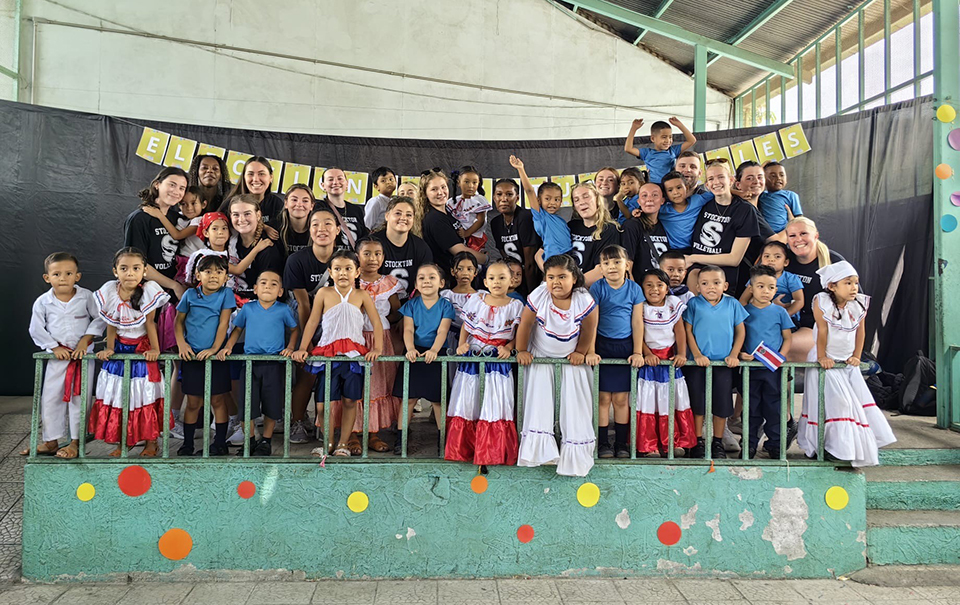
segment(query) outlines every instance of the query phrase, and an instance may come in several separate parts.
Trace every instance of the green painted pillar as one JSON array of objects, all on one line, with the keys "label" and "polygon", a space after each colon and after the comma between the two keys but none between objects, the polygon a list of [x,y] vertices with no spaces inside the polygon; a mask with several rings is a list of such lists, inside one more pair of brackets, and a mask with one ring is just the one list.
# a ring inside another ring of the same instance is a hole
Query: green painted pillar
[{"label": "green painted pillar", "polygon": [[693,132],[704,132],[706,128],[706,99],[707,77],[707,48],[701,45],[695,45],[694,104],[694,113]]},{"label": "green painted pillar", "polygon": [[934,177],[934,312],[932,329],[935,333],[938,380],[938,426],[944,428],[960,424],[960,387],[954,376],[960,376],[952,347],[960,347],[960,237],[960,231],[957,227],[960,216],[960,208],[951,204],[951,194],[960,194],[960,152],[950,147],[948,137],[951,131],[960,127],[956,114],[960,107],[960,69],[956,60],[960,53],[960,36],[957,31],[960,18],[960,6],[956,0],[933,0],[934,35],[934,104],[938,111],[934,124],[934,166],[947,163],[952,169],[953,175],[945,179]]}]

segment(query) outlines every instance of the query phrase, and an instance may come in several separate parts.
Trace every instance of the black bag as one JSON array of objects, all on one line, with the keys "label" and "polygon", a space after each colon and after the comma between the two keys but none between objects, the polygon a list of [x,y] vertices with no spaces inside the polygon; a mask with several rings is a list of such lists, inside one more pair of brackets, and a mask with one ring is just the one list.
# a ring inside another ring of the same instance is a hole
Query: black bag
[{"label": "black bag", "polygon": [[923,355],[922,351],[918,351],[917,355],[907,361],[904,367],[903,380],[900,386],[900,400],[899,411],[904,414],[927,416],[936,416],[937,411],[936,400],[936,366],[934,362]]},{"label": "black bag", "polygon": [[899,411],[900,403],[900,388],[903,378],[903,374],[894,374],[887,372],[880,372],[879,374],[871,376],[865,378],[866,383],[878,406],[884,410]]}]

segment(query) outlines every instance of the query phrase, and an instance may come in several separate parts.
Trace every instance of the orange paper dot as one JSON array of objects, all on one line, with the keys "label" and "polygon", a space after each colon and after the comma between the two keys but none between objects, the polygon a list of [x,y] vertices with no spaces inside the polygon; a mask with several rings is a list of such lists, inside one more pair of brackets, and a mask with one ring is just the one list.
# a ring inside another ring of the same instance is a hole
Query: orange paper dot
[{"label": "orange paper dot", "polygon": [[149,472],[141,466],[134,465],[124,468],[121,472],[118,478],[118,485],[121,491],[126,495],[132,497],[137,497],[146,493],[151,488],[151,478]]},{"label": "orange paper dot", "polygon": [[239,496],[244,499],[248,499],[253,497],[256,492],[256,488],[255,484],[249,481],[243,481],[238,485],[237,490]]},{"label": "orange paper dot", "polygon": [[948,164],[942,163],[937,165],[935,169],[935,173],[936,177],[942,180],[950,178],[953,174],[952,168]]},{"label": "orange paper dot", "polygon": [[189,554],[192,549],[192,539],[188,532],[182,529],[177,528],[173,528],[164,533],[159,540],[158,545],[160,553],[165,557],[171,560],[182,560]]},{"label": "orange paper dot", "polygon": [[480,475],[476,475],[471,481],[471,488],[475,493],[480,494],[484,493],[488,487],[488,481],[485,476]]},{"label": "orange paper dot", "polygon": [[520,542],[525,544],[531,542],[534,536],[534,529],[529,525],[525,524],[520,526],[517,531],[517,537]]},{"label": "orange paper dot", "polygon": [[679,542],[681,535],[681,529],[675,522],[669,521],[662,524],[657,531],[657,537],[664,545],[671,546]]}]

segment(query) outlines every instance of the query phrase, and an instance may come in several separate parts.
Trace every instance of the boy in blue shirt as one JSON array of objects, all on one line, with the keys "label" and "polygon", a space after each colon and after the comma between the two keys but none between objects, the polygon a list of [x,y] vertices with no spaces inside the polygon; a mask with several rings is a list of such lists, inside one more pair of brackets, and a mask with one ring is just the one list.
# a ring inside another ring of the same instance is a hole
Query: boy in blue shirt
[{"label": "boy in blue shirt", "polygon": [[[775,269],[764,265],[755,265],[750,271],[753,293],[752,302],[745,307],[748,316],[745,322],[745,347],[740,356],[741,360],[750,361],[754,359],[752,353],[761,342],[769,349],[778,351],[785,358],[790,347],[793,324],[785,309],[771,302],[777,294],[777,282]],[[749,401],[750,411],[749,457],[755,459],[762,429],[767,437],[765,448],[771,458],[776,459],[780,457],[781,370],[771,371],[765,367],[751,368],[749,382],[750,396]]]},{"label": "boy in blue shirt", "polygon": [[787,223],[792,217],[802,216],[802,210],[798,194],[792,191],[785,189],[787,185],[787,178],[784,167],[778,162],[772,161],[764,164],[764,174],[767,191],[759,195],[758,206],[759,210],[774,232],[778,233],[784,230]]},{"label": "boy in blue shirt", "polygon": [[694,417],[697,445],[686,453],[689,458],[704,458],[706,445],[702,436],[705,411],[705,393],[706,367],[713,361],[723,360],[726,366],[714,366],[712,388],[713,437],[711,445],[712,458],[726,458],[722,437],[726,424],[726,419],[733,414],[733,383],[745,335],[744,322],[748,315],[741,304],[734,298],[724,294],[728,286],[723,269],[714,265],[708,265],[702,268],[698,277],[699,295],[689,300],[683,314],[689,349],[698,367],[684,368]]},{"label": "boy in blue shirt", "polygon": [[658,219],[666,232],[669,248],[673,250],[690,250],[692,243],[693,232],[701,210],[705,204],[714,199],[713,194],[708,192],[693,193],[686,187],[683,176],[678,171],[671,171],[664,176],[662,183],[664,189],[665,201],[658,214]]},{"label": "boy in blue shirt", "polygon": [[[777,289],[773,304],[784,308],[789,316],[798,319],[805,302],[803,286],[798,276],[783,269],[790,263],[787,245],[778,241],[771,241],[764,244],[758,264],[772,268],[776,277]],[[751,283],[749,282],[740,298],[741,304],[745,305],[749,303],[753,295]]]},{"label": "boy in blue shirt", "polygon": [[558,184],[547,182],[540,185],[539,190],[535,189],[529,179],[522,161],[512,154],[509,159],[510,164],[518,171],[526,198],[529,202],[534,222],[534,229],[543,242],[543,248],[536,253],[536,261],[542,272],[544,261],[554,256],[568,253],[572,248],[572,239],[569,226],[559,213],[562,203],[563,190]]},{"label": "boy in blue shirt", "polygon": [[[249,355],[281,355],[288,358],[296,348],[299,341],[299,327],[291,308],[285,302],[277,302],[283,293],[281,276],[277,272],[266,270],[259,275],[253,289],[257,299],[244,305],[233,319],[234,329],[224,347],[216,356],[222,361],[231,353],[244,333],[243,353]],[[254,361],[251,368],[250,411],[251,425],[245,427],[245,433],[249,436],[252,456],[270,456],[272,452],[272,436],[278,420],[282,417],[285,386],[284,366],[280,363],[267,361]],[[263,435],[259,441],[255,440],[252,420],[263,415]],[[245,401],[243,397],[238,403],[238,418],[245,418]],[[245,368],[241,375],[242,392],[246,392],[246,373]],[[290,330],[289,339],[285,339],[286,328]]]},{"label": "boy in blue shirt", "polygon": [[[646,165],[649,176],[649,182],[661,184],[663,177],[669,172],[674,170],[675,162],[681,153],[693,147],[697,140],[695,136],[675,117],[670,117],[669,123],[661,121],[654,122],[651,128],[651,140],[652,148],[638,148],[634,146],[634,138],[636,133],[643,125],[643,119],[637,119],[633,121],[624,145],[624,151],[639,158]],[[677,127],[683,134],[685,138],[684,143],[674,145],[671,125]]]}]

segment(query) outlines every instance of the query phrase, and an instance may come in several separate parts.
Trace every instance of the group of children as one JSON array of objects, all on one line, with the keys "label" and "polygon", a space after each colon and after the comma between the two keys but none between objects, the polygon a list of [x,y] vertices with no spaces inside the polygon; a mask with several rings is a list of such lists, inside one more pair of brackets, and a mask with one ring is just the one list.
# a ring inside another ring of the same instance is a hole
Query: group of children
[{"label": "group of children", "polygon": [[[205,392],[210,393],[215,433],[209,455],[225,455],[231,382],[248,378],[227,359],[242,345],[242,353],[289,357],[316,375],[317,419],[328,400],[341,431],[331,450],[338,457],[358,454],[359,409],[364,399],[362,359],[372,363],[369,398],[371,426],[402,428],[420,398],[432,403],[438,429],[446,422],[445,459],[484,465],[556,466],[559,474],[585,476],[593,465],[595,449],[601,458],[667,453],[672,409],[674,446],[693,458],[726,458],[720,437],[733,410],[739,363],[769,350],[784,356],[790,346],[794,315],[803,305],[803,287],[786,269],[789,255],[785,245],[772,240],[764,246],[740,301],[726,293],[732,287],[722,266],[701,264],[688,287],[689,256],[675,249],[659,253],[656,266],[638,272],[626,248],[613,244],[599,249],[599,278],[588,287],[573,251],[570,226],[558,215],[563,192],[549,183],[534,190],[519,158],[510,156],[530,203],[534,228],[542,243],[535,259],[544,279],[524,297],[518,290],[527,268],[515,257],[480,264],[487,241],[482,231],[491,205],[483,196],[480,171],[466,165],[455,178],[457,191],[444,208],[455,219],[465,250],[453,254],[450,268],[425,261],[416,268],[411,291],[384,267],[385,240],[367,236],[340,248],[325,262],[326,283],[317,289],[304,322],[284,300],[283,275],[265,266],[251,283],[238,284],[259,253],[273,245],[258,226],[247,251],[229,233],[246,219],[232,208],[259,205],[242,194],[224,202],[233,220],[218,212],[203,213],[198,191],[186,191],[177,226],[162,212],[146,209],[180,242],[179,275],[189,285],[177,302],[173,334],[180,359],[179,381],[187,402],[182,414],[184,442],[177,454],[191,456]],[[147,276],[149,264],[145,253],[128,246],[115,254],[112,279],[93,294],[79,286],[78,259],[64,252],[46,258],[44,278],[52,288],[35,302],[30,331],[37,345],[57,356],[47,366],[43,389],[43,441],[38,452],[68,458],[77,456],[79,424],[79,366],[93,339],[106,331],[106,347],[95,355],[102,363],[87,430],[108,443],[119,443],[125,369],[114,353],[142,353],[129,367],[128,447],[143,442],[142,456],[156,456],[156,441],[170,420],[160,416],[163,390],[157,358],[163,348],[155,317],[171,296]],[[842,261],[819,270],[824,291],[813,301],[819,332],[815,359],[825,369],[842,359],[848,370],[828,373],[827,409],[852,405],[863,419],[843,438],[850,446],[834,456],[864,464],[876,463],[876,448],[894,439],[876,406],[861,405],[866,388],[858,372],[868,299],[858,292],[856,270]],[[676,120],[687,141],[673,146],[669,126],[654,125],[652,150],[633,148],[634,123],[625,150],[644,159],[652,183],[674,204],[674,220],[663,236],[672,248],[689,249],[690,208],[706,203],[674,191],[673,161],[697,140]],[[271,455],[273,431],[283,415],[283,364],[265,361],[251,364],[250,402],[240,400],[238,416],[264,417],[259,440],[254,426],[243,427],[255,455]],[[781,369],[751,368],[749,455],[754,458],[761,443],[771,457],[780,457]],[[646,214],[640,176],[624,173],[625,186],[615,198],[624,221]],[[372,228],[383,222],[397,176],[386,168],[375,175],[380,197],[369,201],[365,220]],[[800,445],[809,456],[816,453],[818,418],[806,403],[798,425]],[[445,419],[439,405],[445,385],[437,357],[454,352],[465,360],[457,363]],[[515,379],[511,357],[525,367],[523,424],[518,435],[515,423]],[[592,369],[599,373],[599,433],[593,431]],[[404,370],[377,358],[395,353],[395,344],[410,363]],[[783,195],[765,202],[799,213],[799,203]],[[554,388],[559,392],[560,446],[554,434]],[[706,402],[706,365],[713,366],[712,399]],[[629,443],[631,404],[636,411],[637,439]],[[704,443],[704,421],[713,422],[713,443]],[[636,401],[630,401],[632,367],[637,369]],[[247,299],[234,295],[240,287],[253,291]],[[612,406],[614,441],[607,440]],[[402,436],[398,433],[393,451],[402,451]],[[69,433],[72,442],[61,448],[58,441]],[[566,360],[558,370],[549,360]]]}]

